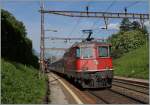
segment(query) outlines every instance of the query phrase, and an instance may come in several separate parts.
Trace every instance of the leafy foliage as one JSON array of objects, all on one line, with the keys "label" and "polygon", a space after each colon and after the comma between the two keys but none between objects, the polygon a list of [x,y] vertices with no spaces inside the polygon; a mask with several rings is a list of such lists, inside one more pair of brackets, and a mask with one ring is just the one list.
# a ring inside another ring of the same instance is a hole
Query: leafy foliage
[{"label": "leafy foliage", "polygon": [[133,30],[138,29],[142,28],[140,27],[142,26],[138,23],[140,22],[134,21],[130,24],[132,24],[132,28]]},{"label": "leafy foliage", "polygon": [[15,17],[10,13],[9,12],[2,9],[1,12],[1,40],[2,44],[1,49],[2,47],[2,52],[1,54],[3,58],[14,61],[20,62],[24,64],[31,65],[37,68],[38,68],[38,58],[33,54],[32,49],[32,41],[26,37],[26,31],[25,27],[23,23],[15,19]]},{"label": "leafy foliage", "polygon": [[114,34],[108,39],[111,44],[112,42],[112,54],[113,58],[118,58],[122,56],[122,54],[129,52],[140,47],[145,43],[148,41],[148,33],[145,27],[143,28],[141,28],[140,24],[136,21],[130,22],[128,18],[124,18],[121,23],[120,27],[120,31],[116,34]]},{"label": "leafy foliage", "polygon": [[128,18],[124,18],[121,23],[120,28],[121,31],[127,31],[131,30],[132,24],[129,20]]},{"label": "leafy foliage", "polygon": [[46,79],[43,75],[39,80],[38,75],[38,71],[35,69],[34,68],[25,66],[21,64],[15,62],[11,62],[11,63],[2,59],[2,63],[1,80],[1,100],[2,104],[29,104],[27,103],[34,104],[38,104],[42,103],[43,100],[45,96],[46,92],[46,83],[45,79]]}]

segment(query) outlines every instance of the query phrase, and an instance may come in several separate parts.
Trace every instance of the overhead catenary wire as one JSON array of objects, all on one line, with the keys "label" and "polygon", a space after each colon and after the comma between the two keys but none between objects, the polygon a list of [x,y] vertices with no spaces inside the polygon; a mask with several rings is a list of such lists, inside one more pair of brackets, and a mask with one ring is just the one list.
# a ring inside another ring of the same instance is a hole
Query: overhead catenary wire
[{"label": "overhead catenary wire", "polygon": [[114,5],[116,1],[114,1],[116,0],[112,1],[110,5],[108,6],[104,12],[106,12]]},{"label": "overhead catenary wire", "polygon": [[[116,1],[114,0],[113,0],[109,6],[108,6],[104,12],[106,12],[114,5]],[[91,29],[95,29],[94,28],[97,24],[99,20],[96,20],[93,24],[91,28]]]},{"label": "overhead catenary wire", "polygon": [[71,36],[74,31],[77,27],[80,22],[81,18],[79,17],[76,22],[76,23],[73,27],[71,31],[68,36],[68,37]]},{"label": "overhead catenary wire", "polygon": [[[69,33],[68,37],[72,35],[72,34],[76,29],[77,27],[80,23],[82,18],[79,17],[76,22],[76,23],[73,27],[70,33]],[[89,7],[91,2],[89,1],[88,0],[86,7],[86,9]],[[81,36],[82,38],[82,35]]]},{"label": "overhead catenary wire", "polygon": [[135,1],[133,2],[128,5],[124,6],[122,10],[120,11],[123,12],[124,12],[126,7],[127,11],[128,9],[134,6],[140,2],[141,1]]},{"label": "overhead catenary wire", "polygon": [[[130,4],[126,6],[125,5],[121,12],[127,12],[127,9],[130,8],[140,2],[141,1],[137,1],[133,2]],[[112,2],[107,8],[105,11],[106,12],[114,5],[115,1],[116,0],[112,1]],[[99,22],[96,21],[93,25],[93,27]],[[107,25],[108,25],[108,24],[107,23]]]},{"label": "overhead catenary wire", "polygon": [[129,8],[140,2],[141,1],[136,1],[126,6],[126,8]]},{"label": "overhead catenary wire", "polygon": [[[89,7],[90,7],[92,2],[90,1],[88,1],[86,7],[87,14],[89,11]],[[84,38],[84,34],[83,35],[82,33],[81,38]],[[88,11],[87,9],[88,6]]]},{"label": "overhead catenary wire", "polygon": [[[130,8],[141,2],[142,1],[135,1],[129,4],[130,5],[124,6],[124,8],[120,11],[122,12],[127,12],[129,8]],[[144,27],[143,25],[144,21],[144,19],[140,19],[141,26]],[[125,10],[126,10],[127,11],[125,11]]]},{"label": "overhead catenary wire", "polygon": [[126,14],[118,13],[104,12],[106,13],[102,12],[88,12],[89,15],[87,15],[85,11],[50,11],[46,10],[41,12],[47,13],[60,15],[72,17],[86,17],[91,18],[89,17],[96,18],[123,18],[127,17],[135,19],[139,19],[143,18],[144,19],[148,19],[149,17],[149,15],[147,14],[142,14],[128,13]]}]

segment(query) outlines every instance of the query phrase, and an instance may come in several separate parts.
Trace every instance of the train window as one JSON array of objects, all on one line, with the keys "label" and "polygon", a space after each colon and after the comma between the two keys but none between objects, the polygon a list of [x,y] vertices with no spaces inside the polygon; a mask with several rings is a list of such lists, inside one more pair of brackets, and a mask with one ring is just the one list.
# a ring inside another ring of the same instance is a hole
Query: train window
[{"label": "train window", "polygon": [[80,48],[77,48],[76,51],[76,57],[79,58],[80,58]]},{"label": "train window", "polygon": [[109,56],[109,52],[108,48],[110,47],[106,46],[99,46],[98,49],[99,53],[99,57],[108,57]]},{"label": "train window", "polygon": [[90,48],[82,48],[81,51],[82,57],[85,58],[92,58],[93,57],[93,53],[92,50],[94,49]]},{"label": "train window", "polygon": [[110,45],[109,48],[109,56],[111,56],[112,50]]}]

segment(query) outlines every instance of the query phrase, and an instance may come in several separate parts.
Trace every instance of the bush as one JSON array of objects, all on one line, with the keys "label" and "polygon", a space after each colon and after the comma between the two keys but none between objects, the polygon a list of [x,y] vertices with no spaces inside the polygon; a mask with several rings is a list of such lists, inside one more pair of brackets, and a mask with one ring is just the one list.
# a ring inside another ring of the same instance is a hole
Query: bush
[{"label": "bush", "polygon": [[115,35],[113,35],[110,39],[109,37],[109,42],[112,43],[112,56],[113,58],[117,58],[122,56],[122,54],[129,52],[142,46],[146,43],[147,39],[145,35],[146,34],[144,34],[140,31],[136,30],[132,30],[132,31],[121,32]]},{"label": "bush", "polygon": [[2,34],[1,39],[2,44],[1,48],[2,54],[1,54],[3,58],[13,61],[19,62],[20,63],[35,66],[33,67],[38,68],[39,66],[38,61],[38,57],[35,56],[32,50],[32,42],[28,37],[27,39],[27,35],[25,27],[23,23],[19,21],[10,13],[9,12],[2,9],[1,12],[1,36]]},{"label": "bush", "polygon": [[15,62],[11,62],[11,63],[4,60],[3,59],[1,65],[2,63],[1,80],[1,100],[2,104],[26,104],[31,103],[29,104],[34,104],[38,103],[38,104],[42,103],[44,98],[45,98],[46,92],[46,85],[45,76],[42,76],[39,80],[38,74],[39,72],[35,69],[32,67],[28,67],[21,64]]},{"label": "bush", "polygon": [[128,18],[124,18],[121,23],[120,26],[120,31],[118,33],[114,34],[108,38],[108,40],[112,45],[112,56],[113,58],[117,58],[121,57],[124,53],[127,53],[135,49],[139,48],[145,44],[148,40],[148,32],[145,26],[143,29],[137,21],[130,22]]},{"label": "bush", "polygon": [[122,56],[124,52],[122,51],[124,50],[118,49],[114,50],[111,54],[111,56],[114,58],[118,58]]}]

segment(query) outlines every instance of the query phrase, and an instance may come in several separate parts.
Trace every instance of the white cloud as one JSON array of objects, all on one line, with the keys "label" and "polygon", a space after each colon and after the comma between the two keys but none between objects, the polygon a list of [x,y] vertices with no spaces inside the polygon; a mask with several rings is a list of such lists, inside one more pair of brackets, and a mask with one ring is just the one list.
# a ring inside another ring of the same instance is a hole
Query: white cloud
[{"label": "white cloud", "polygon": [[79,24],[81,25],[79,26],[81,30],[87,29],[91,29],[92,25],[93,27],[93,22],[89,21],[83,21]]},{"label": "white cloud", "polygon": [[120,27],[119,23],[112,23],[108,25],[108,29],[112,29],[119,30],[119,25]]},{"label": "white cloud", "polygon": [[145,26],[149,26],[150,25],[150,21],[145,21],[144,24]]},{"label": "white cloud", "polygon": [[[108,24],[108,29],[115,30],[119,30],[119,25],[120,27],[119,23],[112,23]],[[105,26],[101,26],[100,28],[105,28],[107,26],[103,25]]]},{"label": "white cloud", "polygon": [[150,33],[150,21],[148,20],[149,21],[145,21],[144,24],[146,27],[149,33]]}]

